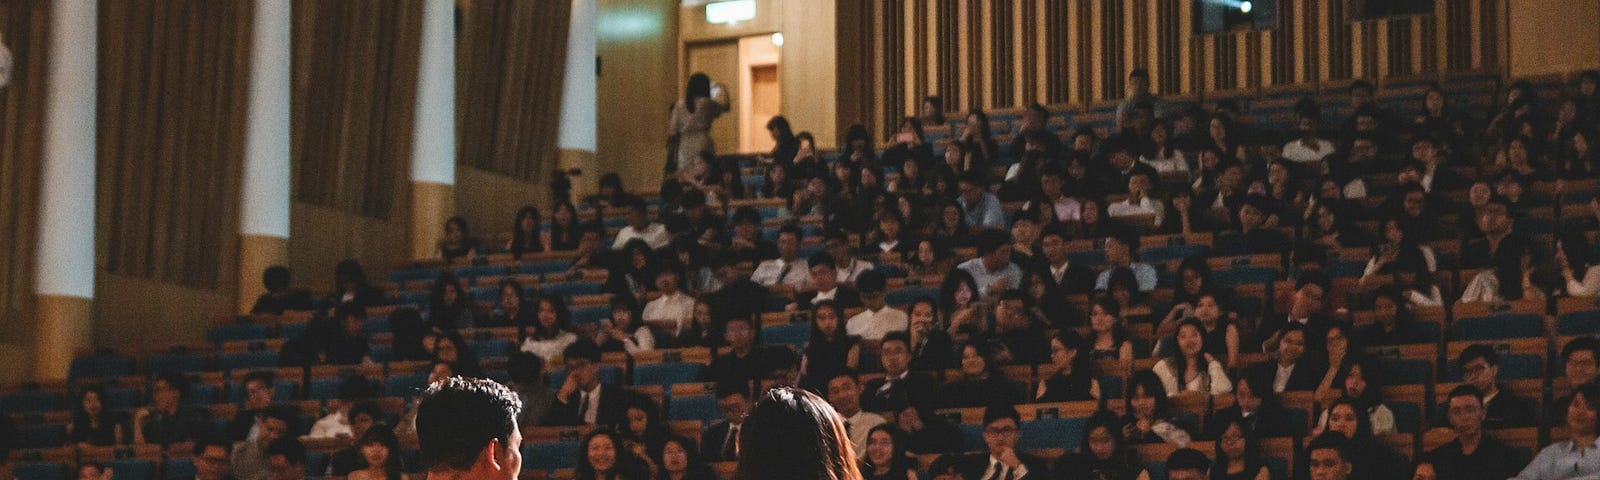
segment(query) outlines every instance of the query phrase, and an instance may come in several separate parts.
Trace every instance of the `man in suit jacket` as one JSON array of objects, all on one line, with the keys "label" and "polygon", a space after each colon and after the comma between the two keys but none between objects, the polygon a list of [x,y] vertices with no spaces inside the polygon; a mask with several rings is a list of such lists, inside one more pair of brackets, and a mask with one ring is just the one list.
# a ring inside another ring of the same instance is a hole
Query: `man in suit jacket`
[{"label": "man in suit jacket", "polygon": [[837,270],[834,264],[834,257],[826,253],[817,253],[808,260],[813,290],[796,295],[796,307],[803,309],[811,309],[816,302],[823,300],[832,300],[842,309],[857,308],[862,306],[859,293],[855,288],[840,284],[837,279]]},{"label": "man in suit jacket", "polygon": [[1041,298],[1039,306],[1053,326],[1060,328],[1075,327],[1083,324],[1083,314],[1066,299],[1068,295],[1092,293],[1098,273],[1093,269],[1087,266],[1070,262],[1067,244],[1069,236],[1062,224],[1057,223],[1046,228],[1042,235],[1042,260],[1034,265],[1034,272],[1045,282],[1046,294]]},{"label": "man in suit jacket", "polygon": [[738,438],[745,415],[750,405],[749,384],[718,384],[716,393],[719,407],[725,418],[714,423],[704,432],[700,443],[704,460],[711,462],[738,460],[737,450]]},{"label": "man in suit jacket", "polygon": [[558,403],[551,407],[549,425],[591,425],[606,426],[625,425],[627,421],[626,409],[633,397],[620,387],[602,384],[599,378],[601,351],[593,342],[585,339],[574,342],[563,351],[563,357],[568,375],[557,395]]},{"label": "man in suit jacket", "polygon": [[935,386],[932,376],[910,372],[912,356],[910,349],[910,336],[905,332],[891,332],[882,339],[880,349],[880,363],[885,372],[885,376],[868,381],[862,393],[860,403],[864,410],[875,412],[897,412],[910,405],[923,406],[931,399]]},{"label": "man in suit jacket", "polygon": [[1295,323],[1288,323],[1277,336],[1279,340],[1274,361],[1261,363],[1255,367],[1254,378],[1270,379],[1273,391],[1277,393],[1288,391],[1310,391],[1316,389],[1326,372],[1327,367],[1313,355],[1305,355],[1310,334],[1307,328]]},{"label": "man in suit jacket", "polygon": [[964,480],[1037,480],[1051,477],[1047,465],[1043,460],[1020,452],[1015,448],[1020,435],[1020,416],[1013,405],[995,405],[985,409],[983,439],[988,451],[966,454],[957,463],[957,468]]},{"label": "man in suit jacket", "polygon": [[1296,281],[1294,292],[1287,312],[1270,313],[1263,317],[1259,326],[1260,339],[1262,351],[1270,353],[1276,350],[1280,343],[1281,334],[1289,325],[1297,326],[1305,331],[1304,343],[1310,350],[1321,351],[1326,338],[1326,333],[1334,321],[1321,313],[1324,307],[1324,299],[1327,288],[1331,281],[1325,273],[1318,271],[1306,271],[1301,273]]}]

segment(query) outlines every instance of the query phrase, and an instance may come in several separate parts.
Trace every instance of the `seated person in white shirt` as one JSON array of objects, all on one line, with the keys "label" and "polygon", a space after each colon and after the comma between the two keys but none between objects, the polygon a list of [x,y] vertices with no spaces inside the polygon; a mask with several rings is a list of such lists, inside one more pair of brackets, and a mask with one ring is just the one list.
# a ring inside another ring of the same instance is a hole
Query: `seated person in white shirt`
[{"label": "seated person in white shirt", "polygon": [[1150,192],[1152,180],[1147,172],[1135,171],[1129,174],[1127,184],[1128,194],[1125,200],[1111,204],[1107,207],[1107,214],[1114,218],[1145,215],[1154,215],[1152,227],[1158,228],[1162,225],[1164,206],[1160,200],[1151,196]]},{"label": "seated person in white shirt", "polygon": [[612,250],[621,250],[629,240],[636,238],[642,239],[653,249],[660,249],[670,244],[671,236],[664,225],[651,221],[648,210],[648,206],[642,198],[634,198],[629,201],[627,217],[628,225],[621,229],[613,242]]},{"label": "seated person in white shirt", "polygon": [[1304,99],[1301,104],[1297,104],[1297,109],[1303,109],[1297,115],[1297,131],[1300,137],[1285,144],[1282,149],[1281,154],[1282,158],[1304,165],[1315,164],[1315,168],[1320,171],[1322,167],[1321,162],[1328,156],[1334,153],[1336,149],[1334,142],[1318,137],[1318,129],[1320,113],[1316,111],[1314,102],[1307,105]]},{"label": "seated person in white shirt", "polygon": [[[602,351],[612,352],[621,351],[632,354],[654,350],[655,346],[654,334],[650,326],[645,324],[642,312],[637,302],[629,296],[613,296],[610,304],[611,318],[602,320],[594,339],[595,343],[601,347]],[[664,268],[658,274],[658,285],[664,282],[659,278],[677,274],[670,268]],[[676,326],[676,319],[665,319],[661,321],[664,325]],[[663,296],[651,302],[652,306],[667,296]],[[670,326],[664,331],[674,331]]]},{"label": "seated person in white shirt", "polygon": [[959,264],[958,268],[972,275],[981,296],[988,296],[1017,288],[1021,285],[1022,273],[1020,267],[1010,261],[1012,251],[1011,236],[1006,232],[998,230],[986,230],[979,233],[977,245],[979,256]]},{"label": "seated person in white shirt", "polygon": [[374,393],[372,383],[362,376],[358,375],[352,375],[344,380],[341,385],[338,399],[330,401],[328,405],[329,414],[315,422],[306,438],[352,438],[353,433],[350,424],[349,414],[351,407],[372,397]]},{"label": "seated person in white shirt", "polygon": [[811,283],[810,270],[807,261],[798,257],[802,232],[797,225],[789,224],[781,228],[776,242],[778,258],[761,261],[749,279],[775,292],[799,291],[807,288]]},{"label": "seated person in white shirt", "polygon": [[[655,281],[656,287],[661,294],[658,298],[647,303],[642,316],[645,323],[672,332],[675,337],[693,319],[695,298],[681,291],[679,284],[682,275],[680,270],[675,267],[659,268]],[[641,329],[641,335],[649,336],[648,327]]]},{"label": "seated person in white shirt", "polygon": [[840,230],[833,230],[826,235],[824,242],[825,251],[833,257],[837,281],[842,284],[851,285],[855,284],[858,277],[864,272],[877,268],[873,263],[859,258],[855,255],[847,233]]},{"label": "seated person in white shirt", "polygon": [[886,278],[879,272],[874,270],[865,272],[858,279],[857,288],[864,310],[849,319],[846,325],[847,334],[870,340],[881,340],[887,333],[895,331],[906,331],[910,328],[907,314],[898,309],[886,305]]},{"label": "seated person in white shirt", "polygon": [[1129,232],[1123,232],[1108,237],[1104,242],[1103,249],[1107,259],[1107,268],[1098,275],[1095,285],[1096,291],[1104,291],[1108,289],[1111,273],[1118,268],[1127,268],[1134,273],[1140,291],[1147,292],[1155,289],[1157,281],[1157,274],[1154,268],[1147,263],[1137,262],[1135,255],[1140,247],[1140,237],[1136,234]]}]

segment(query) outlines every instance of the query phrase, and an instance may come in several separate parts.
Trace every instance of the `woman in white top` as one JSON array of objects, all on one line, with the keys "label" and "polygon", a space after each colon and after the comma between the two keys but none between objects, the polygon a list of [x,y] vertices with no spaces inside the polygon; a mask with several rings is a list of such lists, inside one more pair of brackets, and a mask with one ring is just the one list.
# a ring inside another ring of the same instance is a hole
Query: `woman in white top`
[{"label": "woman in white top", "polygon": [[1458,303],[1515,301],[1530,298],[1542,297],[1543,293],[1532,283],[1529,275],[1532,270],[1530,266],[1531,260],[1526,253],[1526,248],[1510,244],[1502,244],[1500,249],[1495,255],[1494,267],[1478,273],[1465,288]]},{"label": "woman in white top", "polygon": [[1390,218],[1383,221],[1381,229],[1384,236],[1383,243],[1376,247],[1373,256],[1366,265],[1363,275],[1363,279],[1382,273],[1390,273],[1386,269],[1405,257],[1416,257],[1420,259],[1429,273],[1437,271],[1437,260],[1433,249],[1418,242],[1416,232],[1408,232],[1398,219]]},{"label": "woman in white top", "polygon": [[1152,167],[1159,173],[1180,172],[1189,172],[1190,170],[1187,160],[1183,152],[1173,147],[1170,141],[1171,133],[1171,127],[1169,123],[1164,121],[1153,122],[1149,135],[1150,145],[1149,151],[1139,157],[1139,161]]},{"label": "woman in white top", "polygon": [[1371,376],[1367,373],[1377,364],[1369,359],[1349,364],[1344,374],[1341,400],[1330,402],[1332,406],[1322,411],[1312,435],[1314,436],[1327,429],[1330,413],[1342,402],[1351,404],[1358,411],[1364,410],[1369,420],[1374,435],[1390,434],[1397,431],[1393,412],[1381,402],[1381,386],[1372,383],[1367,379]]},{"label": "woman in white top", "polygon": [[700,161],[702,152],[714,152],[715,147],[709,131],[713,120],[729,108],[721,86],[712,83],[704,73],[695,73],[689,78],[684,98],[673,106],[668,130],[677,138],[677,172],[692,172]]},{"label": "woman in white top", "polygon": [[1151,370],[1159,377],[1169,397],[1189,391],[1196,391],[1212,395],[1232,392],[1232,385],[1222,364],[1205,351],[1205,328],[1198,320],[1188,319],[1179,325],[1176,335],[1177,351],[1174,356],[1162,359]]},{"label": "woman in white top", "polygon": [[[1565,291],[1568,296],[1581,297],[1591,297],[1600,296],[1600,265],[1595,265],[1591,255],[1592,250],[1586,237],[1579,231],[1564,236],[1557,244],[1555,260],[1565,282]],[[1581,277],[1576,276],[1576,272],[1583,272]]]},{"label": "woman in white top", "polygon": [[650,351],[656,347],[653,331],[642,320],[642,310],[632,298],[624,296],[613,296],[611,303],[611,318],[602,321],[594,342],[604,351],[624,351],[631,355],[641,352]]},{"label": "woman in white top", "polygon": [[542,296],[537,301],[537,321],[531,333],[519,326],[519,337],[521,337],[520,350],[538,355],[547,363],[560,356],[566,347],[578,339],[577,335],[570,331],[570,312],[562,299],[558,296]]}]

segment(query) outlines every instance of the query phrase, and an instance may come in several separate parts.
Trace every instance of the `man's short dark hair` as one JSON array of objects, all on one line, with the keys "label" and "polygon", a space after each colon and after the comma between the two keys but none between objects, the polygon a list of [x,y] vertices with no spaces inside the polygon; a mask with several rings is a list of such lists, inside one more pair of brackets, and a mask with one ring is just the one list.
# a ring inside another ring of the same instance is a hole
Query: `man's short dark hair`
[{"label": "man's short dark hair", "polygon": [[1569,360],[1572,354],[1581,351],[1588,351],[1596,360],[1600,360],[1600,341],[1593,337],[1578,337],[1569,342],[1562,348],[1560,357],[1563,362]]},{"label": "man's short dark hair", "polygon": [[1210,459],[1203,452],[1190,448],[1180,448],[1175,450],[1169,455],[1165,461],[1165,466],[1168,471],[1177,470],[1198,470],[1203,472],[1210,468]]},{"label": "man's short dark hair", "polygon": [[1131,70],[1128,76],[1129,79],[1137,78],[1141,78],[1146,80],[1150,80],[1150,75],[1148,70],[1143,68],[1136,68]]},{"label": "man's short dark hair", "polygon": [[985,255],[997,251],[1011,243],[1010,235],[1006,232],[999,230],[984,230],[978,234],[977,245],[979,255]]},{"label": "man's short dark hair", "polygon": [[371,401],[363,401],[352,406],[347,414],[347,419],[353,420],[363,414],[372,418],[375,423],[379,423],[384,422],[385,418],[384,412],[378,404]]},{"label": "man's short dark hair", "polygon": [[1343,433],[1335,431],[1328,431],[1316,437],[1310,441],[1306,448],[1307,455],[1316,450],[1323,449],[1332,449],[1338,452],[1343,462],[1349,463],[1353,460],[1348,451],[1349,440]]},{"label": "man's short dark hair", "polygon": [[1120,230],[1112,233],[1107,238],[1114,239],[1128,248],[1131,257],[1136,259],[1141,246],[1142,239],[1136,232],[1124,230]]},{"label": "man's short dark hair", "polygon": [[1481,358],[1491,366],[1497,365],[1499,360],[1499,354],[1494,348],[1487,344],[1474,344],[1466,347],[1459,355],[1456,362],[1464,369],[1466,364],[1474,360]]},{"label": "man's short dark hair", "polygon": [[983,420],[983,425],[986,426],[996,421],[1007,418],[1011,419],[1019,425],[1021,424],[1020,415],[1014,405],[1006,404],[993,404],[986,407],[984,411]]},{"label": "man's short dark hair", "polygon": [[579,339],[566,347],[563,351],[563,359],[584,359],[597,364],[601,359],[602,353],[600,348],[594,342],[584,339]]},{"label": "man's short dark hair", "polygon": [[987,185],[987,178],[984,172],[974,170],[964,173],[958,178],[958,182],[970,183],[981,188]]},{"label": "man's short dark hair", "polygon": [[836,268],[834,264],[835,258],[831,255],[825,252],[819,252],[812,255],[807,261],[809,267],[825,266],[831,269]]},{"label": "man's short dark hair", "polygon": [[803,232],[797,224],[791,223],[787,223],[779,228],[778,233],[780,237],[786,234],[792,234],[798,239],[803,238]]},{"label": "man's short dark hair", "polygon": [[1483,395],[1482,391],[1471,385],[1463,384],[1455,387],[1450,391],[1446,398],[1447,403],[1451,399],[1465,396],[1469,396],[1475,399],[1481,403]]},{"label": "man's short dark hair", "polygon": [[345,302],[335,307],[333,320],[338,321],[342,321],[347,318],[354,318],[360,320],[365,320],[367,316],[365,308],[360,304],[356,302]]},{"label": "man's short dark hair", "polygon": [[339,399],[343,401],[350,402],[365,400],[372,397],[375,389],[371,381],[359,374],[352,374],[341,383],[339,394]]},{"label": "man's short dark hair", "polygon": [[762,222],[759,211],[753,207],[747,206],[737,208],[733,215],[733,224],[747,223],[754,224],[759,226]]},{"label": "man's short dark hair", "polygon": [[291,272],[287,267],[280,265],[275,265],[263,270],[263,286],[270,292],[276,292],[288,288],[291,282]]},{"label": "man's short dark hair", "polygon": [[1042,229],[1040,237],[1041,241],[1044,237],[1055,236],[1059,238],[1063,241],[1067,241],[1071,239],[1071,235],[1064,224],[1057,222],[1046,226]]},{"label": "man's short dark hair", "polygon": [[266,418],[274,418],[282,421],[287,425],[293,428],[297,421],[300,413],[293,406],[287,405],[272,405],[263,410],[262,415]]},{"label": "man's short dark hair", "polygon": [[720,399],[735,395],[741,395],[747,400],[751,397],[748,383],[732,382],[718,382],[715,387],[715,398]]},{"label": "man's short dark hair", "polygon": [[1326,273],[1316,270],[1302,271],[1297,278],[1295,285],[1295,290],[1299,290],[1307,285],[1315,284],[1322,288],[1325,292],[1328,290],[1331,280]]},{"label": "man's short dark hair", "polygon": [[274,388],[274,373],[270,370],[256,370],[247,373],[243,378],[240,384],[247,387],[251,382],[261,382],[269,389]]},{"label": "man's short dark hair", "polygon": [[864,293],[880,293],[886,291],[886,280],[883,274],[876,270],[867,270],[859,274],[856,279],[856,283],[858,291]]},{"label": "man's short dark hair", "polygon": [[419,441],[420,462],[424,471],[445,469],[456,470],[470,470],[486,444],[492,440],[498,440],[504,448],[520,448],[520,445],[508,445],[511,434],[518,428],[516,420],[523,407],[519,397],[505,386],[491,380],[473,378],[454,377],[429,385],[417,407],[416,428]]},{"label": "man's short dark hair", "polygon": [[196,440],[193,447],[193,452],[194,456],[199,457],[203,456],[206,449],[214,446],[222,448],[226,452],[231,455],[233,446],[231,442],[218,436],[207,436]]},{"label": "man's short dark hair", "polygon": [[544,366],[544,359],[533,353],[517,351],[512,353],[507,360],[507,371],[512,381],[519,384],[532,383],[538,383]]},{"label": "man's short dark hair", "polygon": [[900,342],[908,347],[911,345],[911,340],[908,332],[902,330],[898,330],[887,333],[880,342],[880,348],[890,342]]},{"label": "man's short dark hair", "polygon": [[178,392],[180,399],[187,398],[190,388],[190,382],[186,376],[180,373],[170,371],[159,374],[156,379],[158,381],[164,381],[171,388]]},{"label": "man's short dark hair", "polygon": [[306,460],[306,450],[302,443],[298,439],[291,436],[285,436],[274,441],[268,445],[265,453],[268,458],[281,455],[292,465],[303,465]]}]

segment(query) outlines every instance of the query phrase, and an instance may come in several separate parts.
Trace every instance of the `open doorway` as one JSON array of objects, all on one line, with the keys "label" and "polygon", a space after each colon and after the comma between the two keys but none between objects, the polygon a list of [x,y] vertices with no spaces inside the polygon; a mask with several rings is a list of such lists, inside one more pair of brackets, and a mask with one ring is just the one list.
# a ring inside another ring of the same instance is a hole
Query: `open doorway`
[{"label": "open doorway", "polygon": [[774,35],[756,35],[739,39],[740,59],[740,93],[737,107],[739,123],[740,152],[769,152],[775,144],[765,126],[769,120],[780,113],[780,88],[779,66],[781,55],[779,46],[774,40]]}]

